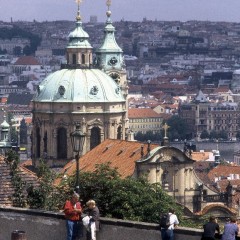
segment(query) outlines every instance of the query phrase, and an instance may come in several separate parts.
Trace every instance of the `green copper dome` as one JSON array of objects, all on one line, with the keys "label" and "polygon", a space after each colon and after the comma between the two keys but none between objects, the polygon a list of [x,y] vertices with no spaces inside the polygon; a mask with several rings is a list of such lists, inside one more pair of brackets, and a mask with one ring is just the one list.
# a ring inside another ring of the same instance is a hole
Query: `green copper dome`
[{"label": "green copper dome", "polygon": [[83,30],[82,25],[82,23],[79,19],[76,23],[76,26],[74,30],[70,33],[68,37],[69,37],[69,42],[67,48],[84,48],[91,49],[92,47],[88,40],[89,38],[89,37],[88,33]]},{"label": "green copper dome", "polygon": [[50,75],[38,86],[38,90],[33,100],[37,102],[77,102],[81,103],[90,102],[125,102],[124,98],[122,95],[120,87],[114,82],[114,80],[102,71],[98,69],[62,69]]}]

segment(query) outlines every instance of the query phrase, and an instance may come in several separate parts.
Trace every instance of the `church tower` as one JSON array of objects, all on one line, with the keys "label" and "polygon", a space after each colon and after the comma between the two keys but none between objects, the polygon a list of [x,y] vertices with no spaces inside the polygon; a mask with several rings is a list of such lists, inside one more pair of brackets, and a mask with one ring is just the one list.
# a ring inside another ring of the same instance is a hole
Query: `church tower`
[{"label": "church tower", "polygon": [[[67,64],[63,64],[61,70],[55,72],[42,81],[32,102],[33,123],[32,138],[32,157],[34,165],[38,164],[39,158],[44,158],[49,166],[62,166],[74,158],[74,153],[72,149],[70,135],[79,125],[81,130],[85,135],[85,142],[83,148],[83,154],[92,149],[104,140],[108,138],[117,139],[125,139],[127,126],[127,107],[125,93],[121,86],[106,73],[113,72],[109,67],[108,72],[103,68],[101,69],[93,64],[93,58],[92,47],[89,41],[89,35],[83,30],[80,12],[80,0],[78,0],[78,10],[76,20],[76,27],[69,35],[69,42],[66,48],[66,54]],[[122,52],[116,52],[114,56],[122,62]],[[119,66],[113,60],[112,66]],[[125,72],[119,68],[119,72]]]},{"label": "church tower", "polygon": [[111,0],[107,0],[107,5],[108,9],[106,13],[107,17],[107,19],[104,31],[104,40],[101,46],[96,52],[95,64],[102,70],[106,72],[120,87],[125,98],[126,100],[128,93],[128,85],[126,75],[126,71],[124,59],[122,50],[117,43],[115,37],[115,28],[112,24],[110,7],[111,5]]}]

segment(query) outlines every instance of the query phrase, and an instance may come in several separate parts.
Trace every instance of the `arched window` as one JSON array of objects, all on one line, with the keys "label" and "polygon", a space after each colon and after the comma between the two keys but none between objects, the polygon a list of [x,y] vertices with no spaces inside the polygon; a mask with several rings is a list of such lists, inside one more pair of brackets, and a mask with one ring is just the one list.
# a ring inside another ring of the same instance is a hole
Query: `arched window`
[{"label": "arched window", "polygon": [[46,155],[48,151],[47,150],[47,139],[48,141],[47,135],[47,131],[45,131],[43,140],[44,142],[44,147],[43,151]]},{"label": "arched window", "polygon": [[58,128],[57,133],[57,158],[60,159],[66,159],[67,157],[67,132],[65,128]]},{"label": "arched window", "polygon": [[98,145],[98,143],[99,145],[101,141],[100,132],[100,128],[98,127],[93,127],[91,130],[90,145],[90,149],[92,149]]},{"label": "arched window", "polygon": [[72,57],[72,64],[76,64],[76,54],[73,54]]},{"label": "arched window", "polygon": [[85,64],[85,54],[82,54],[82,64]]},{"label": "arched window", "polygon": [[41,150],[41,139],[40,130],[39,126],[36,130],[36,157],[39,158],[40,158]]},{"label": "arched window", "polygon": [[122,128],[120,125],[117,130],[117,139],[121,139],[120,140],[122,139]]}]

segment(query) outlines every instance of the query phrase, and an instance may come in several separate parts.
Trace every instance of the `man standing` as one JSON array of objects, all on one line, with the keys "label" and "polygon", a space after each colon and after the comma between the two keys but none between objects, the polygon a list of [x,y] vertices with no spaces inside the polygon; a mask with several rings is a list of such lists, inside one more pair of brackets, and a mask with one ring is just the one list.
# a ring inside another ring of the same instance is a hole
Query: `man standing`
[{"label": "man standing", "polygon": [[237,221],[235,217],[231,217],[230,220],[230,222],[226,223],[224,227],[224,231],[222,236],[222,240],[235,240],[235,238],[238,234],[239,230],[237,223],[236,223]]},{"label": "man standing", "polygon": [[81,229],[80,230],[80,225],[79,223],[82,211],[82,209],[81,205],[79,201],[79,196],[78,194],[74,192],[72,196],[71,200],[67,200],[64,207],[64,211],[66,220],[67,234],[67,240],[76,240],[76,239],[78,236]]},{"label": "man standing", "polygon": [[214,216],[210,216],[209,221],[209,222],[203,225],[204,232],[202,238],[202,240],[215,240],[215,236],[216,230],[219,235],[220,233],[220,229],[218,223],[216,222],[216,218]]},{"label": "man standing", "polygon": [[168,216],[169,214],[168,219],[165,220],[167,221],[165,225],[166,225],[166,227],[162,227],[161,225],[161,234],[162,240],[173,240],[174,238],[174,229],[179,223],[178,219],[175,213],[174,209],[169,209]]}]

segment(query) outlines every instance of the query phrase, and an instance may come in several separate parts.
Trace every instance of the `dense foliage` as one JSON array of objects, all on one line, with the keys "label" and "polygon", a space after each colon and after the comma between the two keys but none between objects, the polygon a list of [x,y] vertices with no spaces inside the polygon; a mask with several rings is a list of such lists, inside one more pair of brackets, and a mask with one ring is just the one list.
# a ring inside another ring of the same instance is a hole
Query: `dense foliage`
[{"label": "dense foliage", "polygon": [[11,180],[14,190],[14,192],[12,198],[13,206],[18,207],[25,207],[26,205],[26,200],[24,192],[25,192],[26,186],[26,182],[23,181],[18,167],[19,161],[19,156],[13,151],[9,151],[6,158],[5,159],[6,163],[8,164],[10,168],[10,172]]},{"label": "dense foliage", "polygon": [[[14,28],[2,28],[0,32],[0,39],[10,39],[17,37],[28,39],[30,40],[30,46],[27,46],[23,49],[18,48],[20,47],[16,47],[14,50],[15,55],[19,55],[22,53],[25,55],[29,55],[34,53],[39,45],[40,45],[41,39],[39,36],[27,31],[20,28],[16,26],[12,27]],[[1,52],[4,53],[5,51],[5,49],[1,49]]]},{"label": "dense foliage", "polygon": [[[175,200],[164,192],[159,184],[152,184],[148,183],[147,178],[142,178],[138,179],[128,178],[122,179],[116,169],[112,169],[109,164],[97,165],[95,172],[88,172],[80,173],[80,193],[83,206],[90,198],[96,201],[102,216],[136,221],[153,222],[158,223],[161,212],[167,212],[169,208],[174,208],[180,220],[181,225],[190,226],[194,226],[194,222],[183,219],[183,209],[180,205],[176,204]],[[46,166],[46,164],[42,161],[39,167],[37,174],[39,181],[39,185],[28,186],[18,177],[19,185],[15,184],[15,206],[20,207],[25,207],[26,205],[31,208],[55,211],[62,210],[65,202],[71,195],[75,187],[75,175],[67,178],[57,174]],[[14,152],[10,152],[6,158],[9,164],[15,169],[17,168],[18,160],[17,156]]]},{"label": "dense foliage", "polygon": [[159,132],[153,133],[152,131],[148,131],[144,134],[141,132],[137,132],[137,134],[135,136],[135,140],[144,142],[150,140],[153,142],[157,142],[162,141],[162,137],[163,139],[162,134],[163,134],[162,131],[157,131]]},{"label": "dense foliage", "polygon": [[174,115],[166,121],[167,125],[171,128],[168,129],[168,136],[171,142],[172,141],[175,139],[182,140],[188,139],[189,129],[188,131],[188,126],[185,120],[176,115]]}]

